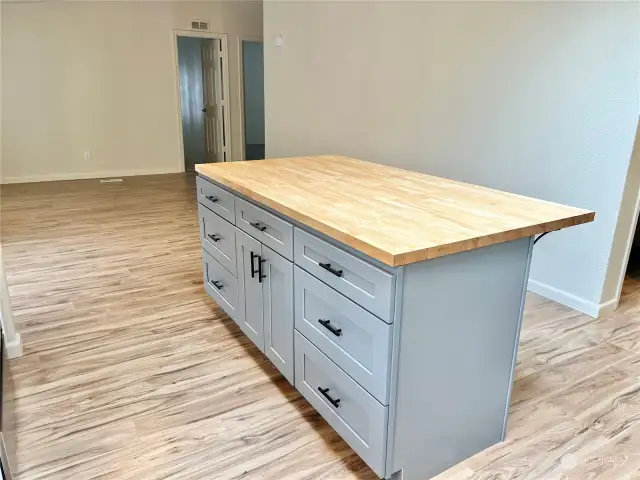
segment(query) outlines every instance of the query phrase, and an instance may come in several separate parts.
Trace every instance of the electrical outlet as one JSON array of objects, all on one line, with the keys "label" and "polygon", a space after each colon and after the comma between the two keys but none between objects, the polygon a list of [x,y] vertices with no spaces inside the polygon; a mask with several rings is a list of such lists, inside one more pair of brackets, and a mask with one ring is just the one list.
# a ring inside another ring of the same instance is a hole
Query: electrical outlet
[{"label": "electrical outlet", "polygon": [[85,151],[84,154],[84,160],[88,162],[91,160],[91,152],[89,151]]}]

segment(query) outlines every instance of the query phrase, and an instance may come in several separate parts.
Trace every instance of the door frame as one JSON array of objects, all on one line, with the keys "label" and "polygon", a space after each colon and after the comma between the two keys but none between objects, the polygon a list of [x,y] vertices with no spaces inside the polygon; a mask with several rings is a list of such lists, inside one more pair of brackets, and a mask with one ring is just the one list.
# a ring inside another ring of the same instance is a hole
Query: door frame
[{"label": "door frame", "polygon": [[[627,185],[633,162],[640,162],[640,114],[633,147],[625,181],[625,188],[623,189],[621,201],[624,202],[625,189],[628,188],[634,193],[633,214],[629,224],[621,226],[623,229],[620,235],[624,235],[625,241],[625,245],[621,264],[621,269],[617,274],[616,292],[613,299],[600,299],[605,300],[605,304],[610,304],[604,313],[609,313],[618,308],[628,265],[640,215],[640,178],[631,178],[632,183]],[[605,276],[605,287],[608,279],[609,271],[609,267],[612,263],[612,258],[609,259]],[[616,225],[612,247],[614,249],[618,226]],[[617,214],[619,220],[624,205],[621,204]]]},{"label": "door frame", "polygon": [[244,61],[243,54],[243,42],[246,41],[264,43],[262,36],[250,35],[240,35],[238,38],[238,77],[239,81],[238,86],[238,97],[240,117],[240,137],[241,141],[240,152],[240,159],[245,162],[246,156],[245,146],[246,142],[245,135],[245,125],[244,102],[244,72],[243,65]]},{"label": "door frame", "polygon": [[232,135],[230,117],[229,71],[228,64],[228,37],[226,33],[206,32],[202,32],[187,30],[173,29],[172,35],[174,70],[174,90],[176,98],[176,111],[178,122],[178,133],[180,146],[180,150],[178,172],[185,172],[184,145],[181,109],[180,82],[178,52],[178,36],[214,39],[220,40],[222,48],[222,55],[223,59],[222,72],[224,86],[223,91],[225,102],[223,121],[225,132],[225,141],[227,156],[226,162],[230,160],[232,149]]}]

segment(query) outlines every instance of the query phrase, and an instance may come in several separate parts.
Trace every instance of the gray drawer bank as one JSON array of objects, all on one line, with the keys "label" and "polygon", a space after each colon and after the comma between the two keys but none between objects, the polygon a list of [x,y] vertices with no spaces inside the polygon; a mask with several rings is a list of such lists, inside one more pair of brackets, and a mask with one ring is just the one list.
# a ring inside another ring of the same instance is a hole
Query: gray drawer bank
[{"label": "gray drawer bank", "polygon": [[[387,266],[211,180],[200,176],[197,180],[205,288],[214,299],[379,477],[397,480],[425,480],[504,439],[515,356],[532,248],[530,237],[398,267]],[[224,246],[211,239],[224,236]]]}]

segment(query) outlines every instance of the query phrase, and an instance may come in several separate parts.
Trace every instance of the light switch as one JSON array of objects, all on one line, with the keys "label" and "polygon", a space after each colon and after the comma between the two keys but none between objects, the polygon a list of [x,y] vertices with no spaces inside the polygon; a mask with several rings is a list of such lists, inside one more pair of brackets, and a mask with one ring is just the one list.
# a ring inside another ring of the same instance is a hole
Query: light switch
[{"label": "light switch", "polygon": [[278,47],[282,47],[283,45],[283,39],[282,35],[278,34],[275,38],[275,46]]}]

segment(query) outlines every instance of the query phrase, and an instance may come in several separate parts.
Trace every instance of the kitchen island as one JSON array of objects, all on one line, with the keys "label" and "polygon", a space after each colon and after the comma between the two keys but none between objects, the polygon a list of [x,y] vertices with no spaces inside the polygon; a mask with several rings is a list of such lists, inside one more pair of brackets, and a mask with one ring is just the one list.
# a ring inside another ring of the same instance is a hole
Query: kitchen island
[{"label": "kitchen island", "polygon": [[423,480],[504,439],[514,367],[534,236],[594,220],[593,212],[340,156],[322,156],[197,165],[197,190],[205,289],[284,375],[381,478]]}]

